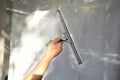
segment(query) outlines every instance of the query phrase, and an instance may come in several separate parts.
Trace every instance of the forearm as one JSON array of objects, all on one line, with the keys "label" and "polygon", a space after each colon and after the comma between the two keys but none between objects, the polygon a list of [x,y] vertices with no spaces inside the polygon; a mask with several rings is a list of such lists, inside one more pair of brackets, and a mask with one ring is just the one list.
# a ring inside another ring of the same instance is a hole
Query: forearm
[{"label": "forearm", "polygon": [[58,55],[59,55],[62,50],[62,46],[63,42],[61,41],[59,40],[61,40],[61,36],[58,37],[52,41],[51,42],[47,48],[46,52],[39,63],[37,65],[24,79],[25,80],[41,80],[42,78],[42,77],[47,69],[52,59]]},{"label": "forearm", "polygon": [[40,61],[36,66],[24,79],[25,80],[40,80],[44,74],[48,67],[53,57],[49,57],[47,54],[49,53],[46,52]]}]

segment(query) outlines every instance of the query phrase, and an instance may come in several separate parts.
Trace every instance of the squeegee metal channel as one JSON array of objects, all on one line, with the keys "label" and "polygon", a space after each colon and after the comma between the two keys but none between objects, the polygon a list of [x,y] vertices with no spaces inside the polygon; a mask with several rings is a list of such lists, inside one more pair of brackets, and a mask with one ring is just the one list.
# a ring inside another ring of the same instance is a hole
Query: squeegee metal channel
[{"label": "squeegee metal channel", "polygon": [[78,64],[81,64],[82,62],[75,47],[75,46],[71,37],[68,30],[63,18],[61,13],[60,10],[56,10],[58,14],[58,16],[65,30],[65,37],[67,37],[68,41],[69,44],[70,42],[71,47],[73,50],[75,56],[78,62]]}]

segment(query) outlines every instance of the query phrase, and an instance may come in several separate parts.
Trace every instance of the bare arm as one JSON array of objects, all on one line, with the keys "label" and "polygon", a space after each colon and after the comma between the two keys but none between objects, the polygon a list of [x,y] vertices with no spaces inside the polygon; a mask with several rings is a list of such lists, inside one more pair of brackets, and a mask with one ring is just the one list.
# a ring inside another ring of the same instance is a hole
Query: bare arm
[{"label": "bare arm", "polygon": [[63,43],[64,42],[60,41],[61,40],[61,36],[58,36],[55,40],[51,41],[51,42],[48,47],[44,55],[40,61],[36,66],[24,79],[25,80],[41,80],[42,78],[42,77],[46,71],[52,59],[58,55],[59,55],[62,50],[62,45]]}]

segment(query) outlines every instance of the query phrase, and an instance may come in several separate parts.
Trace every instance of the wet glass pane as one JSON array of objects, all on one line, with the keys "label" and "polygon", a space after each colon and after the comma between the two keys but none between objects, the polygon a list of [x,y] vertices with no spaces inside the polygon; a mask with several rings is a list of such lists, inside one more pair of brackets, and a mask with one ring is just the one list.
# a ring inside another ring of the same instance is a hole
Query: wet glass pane
[{"label": "wet glass pane", "polygon": [[44,76],[44,80],[119,80],[120,78],[120,48],[119,44],[120,34],[119,29],[120,31],[120,4],[119,6],[120,1],[118,0],[11,0],[12,6],[13,7],[7,7],[6,10],[12,12],[11,19],[11,25],[12,29],[11,34],[11,52],[9,72],[9,80],[22,80],[25,75],[35,66],[42,56],[46,48],[45,45],[48,41],[54,39],[55,37],[64,33],[64,29],[59,20],[57,16],[56,10],[59,9],[61,10],[64,19],[70,34],[74,42],[76,48],[83,63],[79,65],[78,66],[77,61],[76,59],[69,43],[64,42],[63,50],[61,54],[52,61],[47,71]]}]

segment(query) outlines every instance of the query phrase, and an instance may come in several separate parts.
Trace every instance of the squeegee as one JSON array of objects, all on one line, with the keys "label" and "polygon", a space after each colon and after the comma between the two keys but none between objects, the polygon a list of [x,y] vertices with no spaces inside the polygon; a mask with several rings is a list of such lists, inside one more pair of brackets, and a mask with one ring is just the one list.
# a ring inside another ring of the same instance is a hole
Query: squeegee
[{"label": "squeegee", "polygon": [[82,64],[82,62],[75,47],[74,43],[71,36],[70,35],[70,34],[64,20],[62,14],[60,10],[56,10],[58,14],[58,17],[65,31],[63,35],[64,35],[64,37],[63,41],[65,41],[69,43],[70,44],[75,56],[78,63],[78,64]]}]

